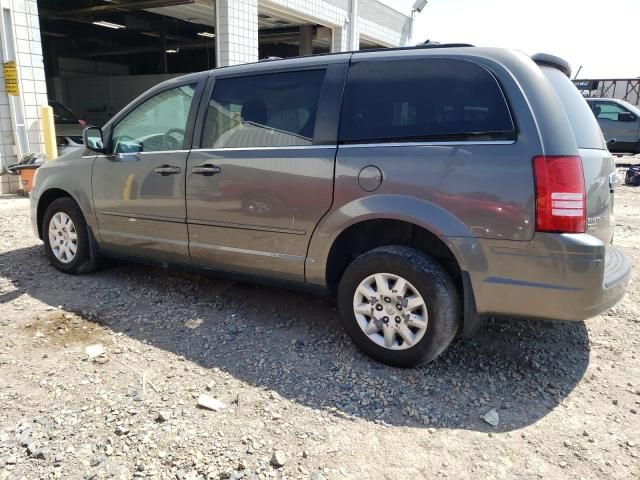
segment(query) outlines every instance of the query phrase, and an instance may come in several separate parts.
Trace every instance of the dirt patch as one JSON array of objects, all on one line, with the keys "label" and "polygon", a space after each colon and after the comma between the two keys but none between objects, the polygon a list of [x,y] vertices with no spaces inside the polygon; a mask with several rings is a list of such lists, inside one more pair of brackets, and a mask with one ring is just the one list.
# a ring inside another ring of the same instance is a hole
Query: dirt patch
[{"label": "dirt patch", "polygon": [[35,316],[32,321],[25,324],[23,328],[24,332],[32,336],[37,344],[55,347],[67,347],[79,344],[92,344],[108,341],[108,336],[104,328],[100,326],[96,323],[96,317],[88,319],[76,313],[55,309]]}]

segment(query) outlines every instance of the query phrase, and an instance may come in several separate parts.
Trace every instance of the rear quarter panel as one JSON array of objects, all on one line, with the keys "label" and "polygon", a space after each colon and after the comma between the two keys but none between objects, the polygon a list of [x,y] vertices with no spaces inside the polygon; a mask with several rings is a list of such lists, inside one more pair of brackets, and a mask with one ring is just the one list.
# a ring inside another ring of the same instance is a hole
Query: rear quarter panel
[{"label": "rear quarter panel", "polygon": [[[337,152],[334,202],[332,208],[318,226],[310,245],[307,269],[307,282],[323,284],[327,258],[332,244],[339,234],[351,225],[370,218],[384,218],[401,219],[423,227],[442,238],[449,246],[464,270],[475,237],[523,242],[533,239],[535,227],[534,185],[532,170],[532,157],[542,153],[538,126],[519,82],[510,70],[509,62],[522,66],[517,53],[496,51],[502,62],[475,55],[472,48],[459,57],[482,64],[496,76],[507,98],[518,133],[516,142],[449,142],[342,145]],[[381,186],[373,192],[365,192],[358,184],[358,173],[369,164],[380,168],[383,177]],[[457,247],[460,242],[451,242],[455,238],[466,238],[464,251]],[[410,58],[417,53],[398,52]]]}]

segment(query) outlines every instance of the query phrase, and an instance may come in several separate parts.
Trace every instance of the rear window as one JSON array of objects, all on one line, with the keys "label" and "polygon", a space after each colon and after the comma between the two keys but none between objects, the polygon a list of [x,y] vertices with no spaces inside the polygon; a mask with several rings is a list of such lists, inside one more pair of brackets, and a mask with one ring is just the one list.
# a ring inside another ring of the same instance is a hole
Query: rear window
[{"label": "rear window", "polygon": [[506,100],[498,83],[491,73],[479,65],[466,61],[447,59],[419,59],[415,60],[398,60],[354,63],[349,70],[340,127],[340,142],[348,142],[458,140],[515,140],[515,129]]},{"label": "rear window", "polygon": [[568,77],[558,70],[554,68],[542,67],[543,72],[554,88],[559,98],[563,108],[570,122],[573,133],[579,148],[596,149],[604,149],[605,147],[601,130],[594,115],[585,99]]}]

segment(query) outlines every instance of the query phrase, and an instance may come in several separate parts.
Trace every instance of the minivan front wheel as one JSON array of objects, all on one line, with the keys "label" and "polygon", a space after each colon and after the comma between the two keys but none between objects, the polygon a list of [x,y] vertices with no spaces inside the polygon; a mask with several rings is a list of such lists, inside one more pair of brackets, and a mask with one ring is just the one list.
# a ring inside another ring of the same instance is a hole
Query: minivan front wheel
[{"label": "minivan front wheel", "polygon": [[412,247],[395,245],[377,248],[360,256],[349,265],[340,282],[338,293],[338,305],[340,317],[346,331],[357,345],[367,354],[380,362],[397,367],[410,367],[433,360],[446,349],[454,337],[459,324],[460,315],[460,299],[451,278],[439,263],[424,253]]},{"label": "minivan front wheel", "polygon": [[47,208],[44,216],[42,228],[45,250],[52,265],[66,273],[84,273],[93,269],[94,265],[91,259],[89,244],[88,229],[81,210],[73,199],[66,197],[55,199]]}]

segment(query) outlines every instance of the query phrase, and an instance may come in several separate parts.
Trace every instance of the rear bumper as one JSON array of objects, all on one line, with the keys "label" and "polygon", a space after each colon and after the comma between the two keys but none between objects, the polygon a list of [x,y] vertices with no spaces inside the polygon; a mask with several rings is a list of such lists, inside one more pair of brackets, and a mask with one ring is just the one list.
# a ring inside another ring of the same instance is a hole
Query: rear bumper
[{"label": "rear bumper", "polygon": [[476,249],[473,259],[467,265],[475,297],[478,314],[485,316],[512,316],[571,321],[581,321],[601,313],[617,303],[624,295],[631,277],[631,263],[621,251],[587,234],[537,234],[531,242],[516,242],[476,239]]}]

